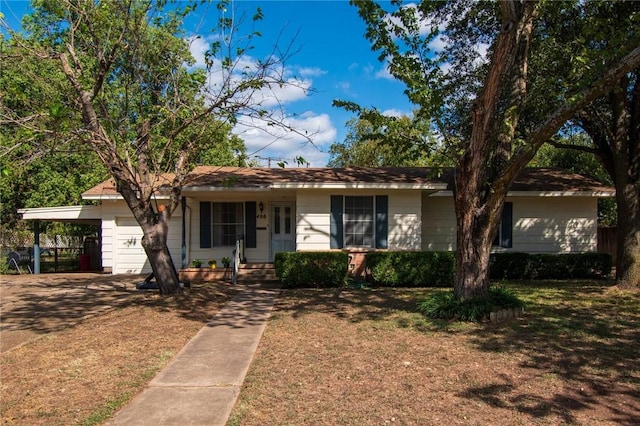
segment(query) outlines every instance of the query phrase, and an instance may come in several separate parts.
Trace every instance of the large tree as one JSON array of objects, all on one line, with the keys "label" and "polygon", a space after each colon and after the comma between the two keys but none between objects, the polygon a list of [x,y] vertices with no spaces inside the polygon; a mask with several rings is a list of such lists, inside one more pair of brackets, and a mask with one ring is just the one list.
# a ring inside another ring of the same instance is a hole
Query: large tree
[{"label": "large tree", "polygon": [[439,157],[434,148],[436,144],[434,136],[431,132],[429,121],[418,118],[386,116],[370,111],[368,115],[356,106],[337,103],[342,106],[355,108],[361,115],[347,122],[347,134],[343,142],[332,144],[329,151],[330,155],[328,167],[346,167],[353,166],[372,167],[427,166],[434,165]]},{"label": "large tree", "polygon": [[566,141],[554,141],[554,146],[594,155],[600,162],[608,174],[616,189],[617,219],[616,278],[619,285],[640,286],[640,82],[639,76],[640,70],[636,69],[631,73],[622,77],[610,91],[578,113],[573,123],[583,129],[590,138],[590,143],[586,144],[566,143]]},{"label": "large tree", "polygon": [[[277,125],[268,112],[260,107],[258,93],[271,87],[294,84],[294,80],[285,78],[284,63],[288,52],[275,50],[267,57],[254,60],[246,56],[259,33],[239,34],[240,21],[226,1],[216,7],[219,18],[204,57],[205,68],[195,67],[188,43],[194,39],[186,36],[182,28],[184,18],[201,3],[128,0],[95,1],[72,0],[37,0],[32,3],[33,12],[23,23],[25,33],[11,33],[11,43],[29,53],[25,60],[39,59],[44,68],[64,77],[51,79],[58,102],[45,102],[45,109],[35,105],[31,111],[13,110],[2,105],[3,122],[42,135],[49,141],[56,133],[77,141],[94,151],[103,163],[143,231],[142,244],[162,293],[173,293],[179,288],[177,274],[167,247],[168,226],[172,215],[181,202],[183,186],[190,170],[200,158],[221,142],[220,133],[241,114],[248,114]],[[64,128],[46,126],[53,116],[63,117]],[[36,75],[34,84],[43,86],[47,75]],[[256,22],[263,18],[259,9],[251,19]],[[156,207],[157,194],[163,194],[162,204]]]},{"label": "large tree", "polygon": [[[609,28],[609,33],[590,31],[588,26],[581,26],[584,32],[571,34],[572,67],[559,67],[557,40],[570,35],[563,33],[562,24],[576,20],[588,20],[602,3],[589,1],[559,2],[519,1],[481,2],[454,0],[443,2],[424,1],[417,5],[392,2],[396,9],[389,11],[371,1],[353,1],[367,26],[366,36],[394,76],[406,83],[408,98],[421,108],[421,114],[432,116],[445,143],[453,143],[457,152],[454,188],[454,198],[457,226],[457,247],[455,293],[461,300],[485,295],[489,288],[489,256],[507,193],[513,181],[535,155],[537,150],[579,111],[612,88],[617,82],[640,64],[640,49],[637,16],[628,16]],[[603,49],[604,37],[613,40]]]},{"label": "large tree", "polygon": [[617,251],[616,278],[621,285],[640,286],[640,78],[640,69],[636,69],[631,75],[622,77],[616,86],[605,99],[595,103],[578,115],[580,124],[591,137],[595,146],[595,153],[611,176],[616,189],[617,215]]}]

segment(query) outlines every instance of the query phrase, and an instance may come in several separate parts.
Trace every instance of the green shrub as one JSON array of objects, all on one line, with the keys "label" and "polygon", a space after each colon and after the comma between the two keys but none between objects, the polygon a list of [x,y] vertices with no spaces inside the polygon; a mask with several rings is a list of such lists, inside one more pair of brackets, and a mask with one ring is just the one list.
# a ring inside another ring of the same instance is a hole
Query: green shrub
[{"label": "green shrub", "polygon": [[455,254],[451,252],[395,252],[374,252],[366,254],[366,265],[372,277],[374,285],[396,287],[427,287],[452,286],[455,270]]},{"label": "green shrub", "polygon": [[291,288],[298,287],[341,287],[345,285],[347,281],[348,265],[348,254],[345,252],[285,252],[276,254],[274,267],[277,276],[284,285]]},{"label": "green shrub", "polygon": [[490,259],[490,279],[587,279],[608,276],[612,268],[612,255],[605,253],[587,253],[553,254],[502,253],[493,253]]},{"label": "green shrub", "polygon": [[481,321],[485,320],[489,317],[490,313],[504,309],[519,308],[524,308],[523,302],[519,299],[509,290],[503,287],[491,287],[486,297],[480,297],[462,301],[456,297],[453,291],[443,291],[432,294],[424,301],[419,305],[418,310],[424,315],[430,318],[437,319],[448,319],[466,321]]},{"label": "green shrub", "polygon": [[528,273],[529,253],[510,253],[494,253],[490,255],[490,279],[524,279]]}]

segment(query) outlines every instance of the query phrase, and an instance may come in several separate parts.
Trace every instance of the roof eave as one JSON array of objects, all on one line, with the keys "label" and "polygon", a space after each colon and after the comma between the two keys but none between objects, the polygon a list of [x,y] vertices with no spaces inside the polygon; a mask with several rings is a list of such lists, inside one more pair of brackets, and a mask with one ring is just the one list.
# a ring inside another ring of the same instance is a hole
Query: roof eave
[{"label": "roof eave", "polygon": [[[576,190],[556,191],[526,191],[520,190],[518,191],[509,191],[506,197],[581,197],[604,198],[610,198],[615,196],[615,191],[603,190],[580,191]],[[442,191],[431,194],[431,196],[449,197],[453,197],[453,191],[449,190]]]},{"label": "roof eave", "polygon": [[[91,194],[87,195],[83,194],[82,197],[83,200],[94,201],[115,201],[125,199],[119,194]],[[163,200],[171,199],[169,195],[154,195],[154,199]]]},{"label": "roof eave", "polygon": [[277,182],[272,184],[272,189],[365,189],[367,190],[372,189],[381,190],[379,189],[410,190],[442,190],[446,189],[447,185],[443,183],[382,183],[360,182]]},{"label": "roof eave", "polygon": [[222,187],[202,185],[200,186],[190,186],[182,188],[182,192],[231,192],[235,191],[242,192],[256,192],[269,191],[273,188],[267,186],[253,187]]}]

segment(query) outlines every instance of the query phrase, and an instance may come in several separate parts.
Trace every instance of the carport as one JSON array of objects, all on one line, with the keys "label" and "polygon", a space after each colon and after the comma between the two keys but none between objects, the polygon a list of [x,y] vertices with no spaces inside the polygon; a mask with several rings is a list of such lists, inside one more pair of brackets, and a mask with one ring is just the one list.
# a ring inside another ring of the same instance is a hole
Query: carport
[{"label": "carport", "polygon": [[86,205],[84,206],[69,206],[55,207],[27,208],[18,210],[24,220],[30,220],[34,222],[33,267],[33,274],[40,274],[40,257],[41,253],[40,246],[40,221],[55,222],[63,222],[79,224],[94,225],[98,226],[99,232],[99,243],[101,247],[101,213],[100,206]]}]

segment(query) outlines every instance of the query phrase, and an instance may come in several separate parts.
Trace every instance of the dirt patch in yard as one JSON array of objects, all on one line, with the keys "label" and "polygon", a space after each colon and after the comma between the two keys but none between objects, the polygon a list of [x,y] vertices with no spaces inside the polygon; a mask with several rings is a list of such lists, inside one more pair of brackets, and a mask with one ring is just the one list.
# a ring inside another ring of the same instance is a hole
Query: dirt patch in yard
[{"label": "dirt patch in yard", "polygon": [[417,302],[432,290],[378,289],[374,290],[288,290],[279,301],[261,342],[231,418],[230,425],[262,425],[266,424],[327,425],[465,425],[518,424],[635,425],[640,417],[640,293],[614,290],[602,283],[532,283],[514,285],[515,291],[528,302],[525,317],[501,323],[470,324],[428,320],[415,313]]},{"label": "dirt patch in yard", "polygon": [[208,283],[195,285],[181,295],[162,297],[155,292],[142,292],[135,289],[135,283],[143,280],[142,276],[119,276],[92,274],[45,274],[38,276],[1,276],[2,324],[0,334],[2,349],[0,356],[0,414],[4,425],[52,425],[99,424],[107,419],[143,387],[226,302],[235,291],[226,283]]}]

